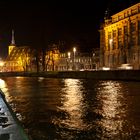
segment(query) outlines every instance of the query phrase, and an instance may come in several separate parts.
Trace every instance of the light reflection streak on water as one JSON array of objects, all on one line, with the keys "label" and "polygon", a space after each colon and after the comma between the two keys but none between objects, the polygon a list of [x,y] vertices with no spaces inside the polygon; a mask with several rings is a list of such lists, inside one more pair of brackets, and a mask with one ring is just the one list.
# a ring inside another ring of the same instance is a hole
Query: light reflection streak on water
[{"label": "light reflection streak on water", "polygon": [[[14,104],[15,103],[10,103],[11,99],[12,98],[14,98],[10,95],[8,87],[6,83],[3,79],[0,79],[0,88],[6,97],[7,102],[9,102],[13,110],[16,112],[16,108]],[[20,120],[22,120],[22,117],[20,113],[16,113],[17,118]],[[18,79],[23,79],[22,77],[15,77]],[[20,80],[18,81],[22,82]]]},{"label": "light reflection streak on water", "polygon": [[[6,96],[9,97],[10,96],[8,90],[8,88],[6,82],[2,79],[0,79],[0,88],[4,93]],[[8,99],[7,97],[7,99],[8,101]]]},{"label": "light reflection streak on water", "polygon": [[132,139],[134,135],[140,136],[139,132],[140,124],[139,110],[140,106],[139,104],[140,98],[139,89],[140,91],[139,83],[131,83],[112,81],[99,81],[75,79],[52,79],[34,78],[11,77],[9,78],[2,78],[6,80],[4,81],[0,78],[0,87],[4,92],[7,96],[11,97],[10,106],[12,102],[12,109],[16,112],[19,119],[24,124],[26,124],[26,128],[29,129],[30,135],[32,135],[33,139],[42,140],[44,137],[52,139],[60,139],[61,137],[65,139],[99,139],[104,140],[108,139],[115,140],[123,139]]},{"label": "light reflection streak on water", "polygon": [[120,83],[115,82],[111,81],[107,81],[109,82],[105,82],[101,83],[102,87],[102,88],[99,89],[97,96],[98,100],[101,102],[102,106],[101,113],[100,111],[101,115],[102,113],[103,119],[99,122],[102,127],[103,127],[105,132],[103,133],[110,132],[113,134],[119,133],[122,130],[124,118],[126,114],[126,110],[121,107],[123,106],[121,100],[122,98],[123,100],[123,94],[121,90],[121,86]]},{"label": "light reflection streak on water", "polygon": [[72,79],[65,79],[64,82],[65,85],[63,89],[62,90],[63,94],[64,93],[62,98],[63,100],[63,104],[59,109],[64,111],[68,113],[68,117],[65,119],[61,120],[61,123],[68,126],[71,129],[85,129],[83,128],[87,125],[83,123],[82,117],[84,113],[83,103],[83,99],[82,95],[83,89],[82,82],[80,80]]}]

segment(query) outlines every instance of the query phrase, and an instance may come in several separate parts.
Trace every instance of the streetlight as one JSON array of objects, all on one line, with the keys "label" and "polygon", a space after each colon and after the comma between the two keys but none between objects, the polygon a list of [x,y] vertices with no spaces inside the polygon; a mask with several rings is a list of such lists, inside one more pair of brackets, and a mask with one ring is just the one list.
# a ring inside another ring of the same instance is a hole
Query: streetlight
[{"label": "streetlight", "polygon": [[95,59],[95,53],[93,53],[92,65],[92,69],[98,70],[97,69],[97,67]]},{"label": "streetlight", "polygon": [[74,46],[73,50],[74,56],[74,61],[73,59],[74,65],[74,70],[75,68],[75,58],[76,48]]},{"label": "streetlight", "polygon": [[66,54],[68,55],[67,62],[67,70],[69,70],[69,64],[71,53],[69,52]]},{"label": "streetlight", "polygon": [[72,53],[68,52],[68,58],[70,59],[71,54]]}]

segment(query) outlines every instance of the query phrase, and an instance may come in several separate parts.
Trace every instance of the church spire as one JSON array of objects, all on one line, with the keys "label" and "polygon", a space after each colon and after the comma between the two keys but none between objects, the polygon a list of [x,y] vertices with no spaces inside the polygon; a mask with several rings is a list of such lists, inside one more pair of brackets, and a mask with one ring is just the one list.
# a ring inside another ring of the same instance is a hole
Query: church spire
[{"label": "church spire", "polygon": [[8,48],[8,54],[10,55],[12,51],[16,46],[15,43],[14,34],[14,30],[12,30],[12,36],[11,43]]},{"label": "church spire", "polygon": [[14,30],[12,30],[12,36],[11,45],[15,45],[15,41],[14,34]]}]

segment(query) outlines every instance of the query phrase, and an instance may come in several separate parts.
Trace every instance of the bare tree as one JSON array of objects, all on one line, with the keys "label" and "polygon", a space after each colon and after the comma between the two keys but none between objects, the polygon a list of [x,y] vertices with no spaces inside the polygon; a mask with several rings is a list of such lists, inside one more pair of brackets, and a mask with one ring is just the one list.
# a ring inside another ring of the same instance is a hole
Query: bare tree
[{"label": "bare tree", "polygon": [[49,45],[49,50],[47,51],[46,58],[46,67],[48,67],[48,65],[53,72],[55,69],[55,62],[58,58],[59,52],[58,48],[56,44],[51,44],[53,45]]}]

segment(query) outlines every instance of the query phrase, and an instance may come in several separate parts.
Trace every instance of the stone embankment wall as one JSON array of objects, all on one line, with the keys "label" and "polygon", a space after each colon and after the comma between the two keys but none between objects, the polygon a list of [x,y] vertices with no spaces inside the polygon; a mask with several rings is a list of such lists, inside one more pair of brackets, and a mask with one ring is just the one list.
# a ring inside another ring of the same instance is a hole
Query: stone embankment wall
[{"label": "stone embankment wall", "polygon": [[15,113],[12,110],[10,106],[6,100],[4,94],[1,90],[0,88],[0,140],[29,140],[28,136],[27,135],[19,122],[17,118]]},{"label": "stone embankment wall", "polygon": [[0,73],[0,77],[4,77],[17,76],[23,76],[34,77],[38,77],[55,78],[71,78],[86,79],[84,78],[99,80],[133,80],[140,81],[140,70],[118,70],[114,71],[67,71],[51,72],[41,72],[37,73],[33,72],[12,72]]}]

